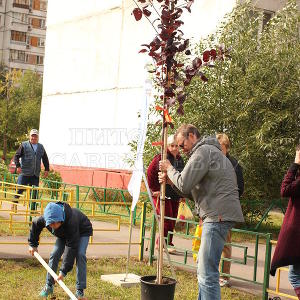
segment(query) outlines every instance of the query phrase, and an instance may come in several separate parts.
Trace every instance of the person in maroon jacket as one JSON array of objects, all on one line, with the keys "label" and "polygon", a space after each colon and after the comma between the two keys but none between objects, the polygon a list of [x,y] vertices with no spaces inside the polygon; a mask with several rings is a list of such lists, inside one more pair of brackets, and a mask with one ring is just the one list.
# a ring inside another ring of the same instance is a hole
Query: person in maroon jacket
[{"label": "person in maroon jacket", "polygon": [[296,151],[295,161],[290,167],[282,183],[281,190],[281,197],[289,197],[288,205],[278,239],[271,265],[270,274],[274,276],[277,268],[290,265],[288,277],[290,282],[294,289],[299,300],[300,298],[300,248],[299,244],[300,238],[300,168],[300,145],[298,145]]},{"label": "person in maroon jacket", "polygon": [[[147,170],[148,183],[152,193],[154,204],[156,208],[157,214],[160,214],[160,206],[159,202],[160,190],[160,184],[158,180],[159,166],[159,162],[161,159],[161,155],[159,154],[154,157]],[[177,218],[179,203],[181,196],[176,193],[169,184],[166,184],[165,216],[172,218]],[[177,144],[174,139],[174,135],[168,136],[167,158],[171,163],[174,167],[174,168],[180,172],[184,169],[184,162],[182,158],[179,153],[179,148]],[[171,233],[174,229],[176,221],[175,220],[165,219],[164,224],[164,237],[167,238],[169,230]],[[173,236],[174,235],[170,234],[169,239],[169,245],[173,246]],[[174,251],[172,248],[168,248],[170,253]],[[158,239],[156,243],[158,246]]]}]

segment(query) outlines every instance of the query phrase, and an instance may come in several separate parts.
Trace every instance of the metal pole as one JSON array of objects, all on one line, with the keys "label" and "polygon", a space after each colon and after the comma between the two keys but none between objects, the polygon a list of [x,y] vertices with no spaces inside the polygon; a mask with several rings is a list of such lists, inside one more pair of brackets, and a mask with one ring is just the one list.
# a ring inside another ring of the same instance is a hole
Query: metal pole
[{"label": "metal pole", "polygon": [[271,240],[271,234],[267,234],[266,239],[265,260],[264,271],[263,290],[263,294],[262,298],[263,300],[267,300],[268,298],[268,294],[267,290],[269,287],[269,279],[270,273],[269,275],[270,270],[271,256],[272,247]]},{"label": "metal pole", "polygon": [[139,257],[139,261],[141,261],[143,260],[144,250],[144,244],[145,230],[146,212],[146,205],[145,201],[142,205],[141,219],[140,226],[140,242]]},{"label": "metal pole", "polygon": [[78,300],[75,296],[64,283],[62,280],[59,280],[57,281],[58,276],[57,275],[49,266],[43,259],[39,254],[39,253],[35,251],[34,254],[34,255],[38,260],[44,267],[47,271],[54,279],[62,288],[67,294],[71,299],[72,300]]},{"label": "metal pole", "polygon": [[130,223],[129,238],[129,242],[128,253],[127,260],[126,271],[126,275],[124,279],[124,281],[126,281],[128,276],[129,264],[130,255],[131,245],[132,232],[132,228],[133,222],[132,223],[133,217],[132,212],[131,210],[130,219]]}]

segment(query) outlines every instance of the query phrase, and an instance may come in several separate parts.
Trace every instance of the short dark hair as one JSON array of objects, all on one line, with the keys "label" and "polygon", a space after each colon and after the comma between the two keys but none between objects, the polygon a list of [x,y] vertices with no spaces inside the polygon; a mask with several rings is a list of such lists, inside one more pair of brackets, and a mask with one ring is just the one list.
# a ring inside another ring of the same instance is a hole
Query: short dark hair
[{"label": "short dark hair", "polygon": [[177,129],[176,134],[176,138],[180,132],[184,138],[188,138],[189,134],[191,133],[195,135],[199,140],[200,136],[200,133],[198,129],[194,125],[190,124],[183,124]]},{"label": "short dark hair", "polygon": [[300,149],[300,145],[299,143],[296,147],[296,151],[299,151]]}]

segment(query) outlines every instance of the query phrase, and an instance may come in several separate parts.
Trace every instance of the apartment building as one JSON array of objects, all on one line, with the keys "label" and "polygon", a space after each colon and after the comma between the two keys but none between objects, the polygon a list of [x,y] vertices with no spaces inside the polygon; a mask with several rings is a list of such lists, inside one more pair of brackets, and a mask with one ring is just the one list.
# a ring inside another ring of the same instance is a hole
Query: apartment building
[{"label": "apartment building", "polygon": [[45,49],[46,27],[47,0],[0,0],[0,61],[10,69],[32,70],[42,74],[44,69],[44,57]]}]

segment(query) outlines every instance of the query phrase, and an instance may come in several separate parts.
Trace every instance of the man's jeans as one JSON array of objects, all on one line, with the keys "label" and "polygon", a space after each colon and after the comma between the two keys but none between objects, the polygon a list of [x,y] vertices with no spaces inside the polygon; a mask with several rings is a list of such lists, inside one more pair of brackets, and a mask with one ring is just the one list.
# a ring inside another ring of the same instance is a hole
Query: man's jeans
[{"label": "man's jeans", "polygon": [[226,239],[229,230],[234,226],[234,222],[208,222],[203,224],[203,227],[200,247],[198,255],[198,265],[197,272],[199,288],[199,293],[198,300],[220,300],[221,296],[219,282],[219,264],[222,252]]},{"label": "man's jeans", "polygon": [[289,281],[293,287],[295,289],[300,287],[300,264],[296,264],[298,265],[290,265],[289,268],[288,277]]},{"label": "man's jeans", "polygon": [[[89,236],[82,236],[79,241],[78,250],[76,258],[76,267],[77,265],[76,274],[76,289],[86,289],[86,276],[87,272],[86,263],[86,252],[89,240]],[[64,251],[65,247],[65,239],[57,238],[54,248],[51,254],[50,253],[49,264],[50,267],[56,274],[59,262],[59,261]],[[47,272],[46,281],[47,285],[51,286],[54,284],[54,280],[52,276]]]},{"label": "man's jeans", "polygon": [[[20,174],[18,177],[17,184],[22,185],[30,186],[34,186],[38,187],[39,185],[39,177],[35,176],[36,175],[31,176],[27,176]],[[18,196],[21,195],[24,191],[24,189],[18,189],[17,193],[18,195],[15,195],[14,198],[17,199],[21,196]],[[32,199],[37,199],[37,190],[34,190],[31,196]],[[30,205],[30,209],[33,210],[37,209],[36,208],[36,202],[32,202]],[[14,202],[18,202],[16,199]]]},{"label": "man's jeans", "polygon": [[[17,184],[22,185],[30,186],[34,186],[38,187],[39,185],[39,177],[35,176],[36,175],[31,176],[27,176],[20,174],[18,177]],[[19,195],[23,193],[24,189],[19,189],[17,193],[19,194]],[[20,197],[16,195],[15,198],[19,198]],[[33,196],[32,198],[34,198]]]}]

